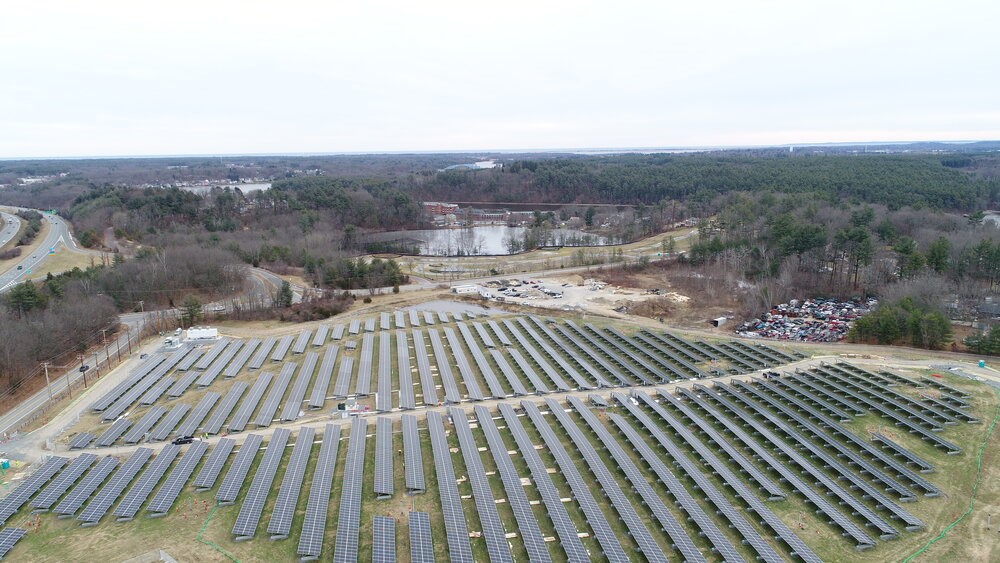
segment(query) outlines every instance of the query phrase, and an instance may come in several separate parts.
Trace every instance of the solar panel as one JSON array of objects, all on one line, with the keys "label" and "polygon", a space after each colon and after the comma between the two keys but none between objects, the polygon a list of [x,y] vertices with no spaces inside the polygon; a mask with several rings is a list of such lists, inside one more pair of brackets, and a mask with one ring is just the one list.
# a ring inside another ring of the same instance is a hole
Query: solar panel
[{"label": "solar panel", "polygon": [[244,483],[247,474],[260,447],[263,440],[262,436],[255,434],[249,434],[244,441],[234,459],[215,496],[216,500],[223,506],[230,505],[234,503]]},{"label": "solar panel", "polygon": [[270,540],[281,539],[287,539],[298,500],[305,471],[310,456],[315,434],[315,429],[308,427],[301,427],[299,432],[280,487],[277,499],[273,508],[267,530],[271,536]]},{"label": "solar panel", "polygon": [[189,371],[182,376],[168,389],[167,396],[171,398],[175,398],[180,396],[197,380],[200,375],[200,372],[194,371]]},{"label": "solar panel", "polygon": [[312,340],[312,346],[317,347],[322,346],[326,341],[329,331],[329,325],[323,324],[318,327],[316,332]]},{"label": "solar panel", "polygon": [[[591,383],[578,372],[562,355],[555,351],[549,343],[538,334],[525,318],[519,316],[516,321],[532,340],[540,346],[545,354],[556,363],[563,373],[569,376],[574,382],[578,389],[589,389],[595,387]],[[599,380],[600,386],[610,387],[611,385],[601,376]],[[563,347],[565,346],[546,328],[546,332]]]},{"label": "solar panel", "polygon": [[248,369],[253,370],[261,368],[267,360],[277,342],[276,337],[267,337],[260,345],[256,352],[248,363]]},{"label": "solar panel", "polygon": [[0,530],[0,561],[4,558],[16,544],[21,539],[27,534],[26,530],[19,528],[13,528],[9,527]]},{"label": "solar panel", "polygon": [[154,403],[175,383],[176,379],[172,376],[168,376],[159,381],[142,396],[139,402],[140,405],[150,405]]},{"label": "solar panel", "polygon": [[324,354],[309,401],[309,409],[321,409],[324,404],[332,377],[339,350],[338,345],[330,345]]},{"label": "solar panel", "polygon": [[440,499],[444,519],[449,558],[452,562],[465,563],[472,563],[473,560],[465,516],[457,486],[450,450],[445,432],[443,415],[437,411],[429,411],[426,416],[430,433]]},{"label": "solar panel", "polygon": [[411,327],[417,327],[421,325],[419,314],[416,310],[409,310],[409,320]]},{"label": "solar panel", "polygon": [[495,343],[483,324],[481,323],[475,322],[471,323],[479,337],[487,348],[492,348],[496,347]]},{"label": "solar panel", "polygon": [[292,350],[293,354],[301,354],[305,352],[307,346],[308,346],[312,336],[311,330],[302,330],[299,334],[294,343]]},{"label": "solar panel", "polygon": [[118,460],[110,456],[106,456],[100,460],[94,468],[90,470],[84,478],[56,507],[54,512],[62,517],[66,517],[75,513],[83,504],[104,481],[118,465]]},{"label": "solar panel", "polygon": [[447,312],[441,311],[439,312],[438,313],[438,317],[441,323],[448,323],[449,321],[449,316]]},{"label": "solar panel", "polygon": [[395,537],[395,519],[383,516],[375,516],[373,519],[372,563],[394,563],[396,560]]},{"label": "solar panel", "polygon": [[[556,352],[556,349],[563,350],[570,359],[585,370],[597,383],[598,387],[611,387],[614,385],[605,378],[603,374],[581,356],[573,352],[564,340],[555,334],[542,320],[532,315],[530,319],[534,324],[548,339],[548,341],[540,339],[546,352],[562,366],[564,370],[572,376],[572,367],[567,363],[563,365],[564,362],[561,355]],[[549,340],[555,347],[555,349],[549,344]]]},{"label": "solar panel", "polygon": [[479,401],[484,399],[476,377],[462,349],[461,344],[453,328],[446,326],[443,330],[452,354],[455,359],[457,365],[468,394],[468,398],[475,401]]},{"label": "solar panel", "polygon": [[376,327],[375,318],[370,318],[365,320],[364,327],[365,332],[374,332]]},{"label": "solar panel", "polygon": [[148,512],[152,513],[151,516],[163,516],[175,502],[183,487],[208,448],[208,443],[204,441],[198,441],[191,444],[187,451],[171,472],[163,486],[159,489],[147,508]]},{"label": "solar panel", "polygon": [[262,371],[228,424],[228,428],[229,432],[242,432],[245,428],[256,409],[273,377],[271,373]]},{"label": "solar panel", "polygon": [[395,311],[394,316],[394,325],[396,329],[406,328],[405,317],[403,311]]},{"label": "solar panel", "polygon": [[[726,561],[734,561],[743,559],[728,540],[704,512],[680,481],[667,466],[645,442],[640,434],[621,417],[611,413],[610,418],[626,438],[630,446],[636,449],[646,464],[651,467],[661,481],[666,484],[673,497],[680,503],[682,508],[696,523],[703,534],[707,536],[715,549],[721,554]],[[763,560],[773,563],[781,563],[783,559],[727,500],[704,475],[697,471],[682,451],[678,448],[654,425],[647,428],[671,454],[674,459],[697,484],[699,489],[708,496],[719,513],[723,514],[740,533],[744,542],[749,543]],[[628,404],[633,415],[645,417],[634,405]],[[621,400],[628,402],[627,397],[617,394]]]},{"label": "solar panel", "polygon": [[102,433],[95,442],[95,446],[100,447],[109,447],[129,429],[131,425],[131,421],[123,418],[117,420],[111,424],[109,428]]},{"label": "solar panel", "polygon": [[63,470],[33,499],[30,505],[38,511],[48,511],[52,506],[97,460],[97,456],[89,453],[83,453],[75,459]]},{"label": "solar panel", "polygon": [[498,349],[490,349],[489,352],[499,368],[501,372],[511,387],[514,395],[519,396],[527,395],[529,393],[519,378]]},{"label": "solar panel", "polygon": [[279,340],[270,358],[272,362],[279,362],[283,360],[296,337],[293,335],[286,335]]},{"label": "solar panel", "polygon": [[585,324],[585,328],[630,359],[635,365],[645,369],[650,373],[662,380],[667,381],[679,379],[687,379],[682,372],[634,340],[611,328],[600,330],[589,324]]},{"label": "solar panel", "polygon": [[243,381],[235,381],[222,400],[212,413],[205,424],[203,431],[207,434],[217,434],[229,416],[235,408],[239,400],[248,387],[247,383]]},{"label": "solar panel", "polygon": [[391,318],[388,312],[384,312],[380,314],[380,324],[379,326],[381,330],[389,330],[391,327]]},{"label": "solar panel", "polygon": [[489,319],[485,322],[490,328],[501,344],[506,347],[513,346],[513,343],[503,331],[495,320]]},{"label": "solar panel", "polygon": [[378,417],[376,427],[376,451],[374,485],[374,491],[378,499],[390,498],[394,494],[393,471],[393,435],[392,421],[387,417]]},{"label": "solar panel", "polygon": [[345,326],[343,324],[339,324],[334,326],[331,332],[331,339],[337,341],[341,340],[344,335]]},{"label": "solar panel", "polygon": [[278,420],[285,421],[293,421],[297,419],[302,408],[306,392],[319,358],[317,353],[313,352],[309,352],[305,354],[303,363],[299,370],[295,382],[283,407]]},{"label": "solar panel", "polygon": [[222,438],[218,442],[201,470],[193,482],[197,492],[203,492],[213,487],[223,466],[231,453],[236,443],[235,440],[228,438]]},{"label": "solar panel", "polygon": [[488,409],[478,404],[475,408],[476,417],[485,436],[499,472],[521,536],[530,561],[550,561],[545,541],[524,490],[523,485]]},{"label": "solar panel", "polygon": [[420,512],[410,511],[408,517],[411,563],[435,563],[429,514],[425,512]]},{"label": "solar panel", "polygon": [[233,535],[239,540],[252,538],[255,534],[265,502],[270,492],[272,483],[289,437],[290,431],[284,428],[278,428],[273,433],[245,497],[232,530]]},{"label": "solar panel", "polygon": [[119,497],[126,487],[136,476],[152,455],[153,451],[146,448],[138,448],[122,465],[83,510],[77,519],[82,522],[84,526],[96,524],[107,512],[115,500]]},{"label": "solar panel", "polygon": [[169,355],[164,361],[143,377],[131,388],[122,394],[113,404],[103,411],[102,419],[106,421],[115,420],[138,400],[154,385],[162,379],[167,372],[173,368],[187,350],[187,347]]},{"label": "solar panel", "polygon": [[339,425],[327,424],[324,431],[323,441],[312,479],[309,497],[300,535],[297,553],[303,559],[315,559],[319,557],[324,539],[332,483],[336,462],[341,429]]},{"label": "solar panel", "polygon": [[388,330],[382,330],[379,335],[379,351],[378,380],[376,398],[376,410],[383,412],[392,411],[391,365],[391,342]]},{"label": "solar panel", "polygon": [[407,492],[424,492],[425,488],[422,454],[419,436],[417,417],[413,415],[404,414],[401,418],[403,433],[403,439],[405,482]]},{"label": "solar panel", "polygon": [[[634,394],[672,426],[677,434],[694,447],[695,451],[703,460],[705,468],[719,475],[722,479],[750,509],[763,520],[800,559],[814,563],[819,563],[819,558],[747,487],[746,480],[732,471],[708,448],[683,425],[645,393],[638,391]],[[743,523],[738,522],[740,515],[731,513],[730,508],[720,506],[727,501],[713,493],[713,486],[701,471],[689,460],[684,452],[675,446],[647,415],[622,394],[616,393],[612,396],[629,411],[671,455],[703,491],[707,493],[717,506],[741,532],[762,558],[770,558],[764,555],[765,548],[758,545],[759,537],[751,537],[751,531],[746,530]],[[617,425],[620,418],[612,417]]]},{"label": "solar panel", "polygon": [[236,376],[243,368],[247,363],[254,352],[261,342],[259,339],[253,338],[244,342],[238,354],[228,365],[223,372],[223,376],[228,379]]},{"label": "solar panel", "polygon": [[78,433],[68,444],[68,448],[71,450],[76,449],[82,449],[88,447],[93,440],[96,439],[96,435],[88,432]]},{"label": "solar panel", "polygon": [[423,316],[424,324],[429,325],[433,325],[436,323],[434,315],[429,311],[424,311]]},{"label": "solar panel", "polygon": [[486,542],[487,550],[491,561],[513,561],[502,522],[496,507],[496,503],[480,457],[477,444],[469,426],[464,410],[454,407],[447,409],[455,428],[468,475],[472,485],[473,497]]},{"label": "solar panel", "polygon": [[193,348],[178,364],[176,369],[179,371],[187,371],[200,359],[204,352],[205,351],[195,348]]},{"label": "solar panel", "polygon": [[561,328],[567,336],[575,336],[574,343],[585,351],[584,342],[592,348],[591,353],[595,359],[602,357],[618,365],[620,369],[610,371],[626,385],[632,385],[633,383],[625,380],[621,374],[627,371],[638,383],[648,385],[653,384],[653,380],[644,372],[614,352],[608,347],[603,339],[599,339],[587,331],[583,330],[571,321],[567,320]]},{"label": "solar panel", "polygon": [[265,427],[270,425],[273,420],[281,400],[284,396],[296,366],[296,364],[291,362],[286,362],[278,376],[276,377],[272,386],[263,404],[254,421],[257,427]]},{"label": "solar panel", "polygon": [[[555,331],[559,333],[563,338],[566,341],[603,369],[605,373],[612,375],[621,385],[629,386],[634,384],[621,373],[622,370],[614,366],[603,356],[591,347],[584,343],[575,335],[571,333],[563,326],[559,325],[555,325]],[[570,353],[578,363],[593,374],[596,369],[581,356],[577,355],[566,349],[567,353]]]},{"label": "solar panel", "polygon": [[416,407],[413,387],[412,370],[410,359],[409,345],[406,331],[400,330],[396,330],[397,367],[399,386],[399,401],[401,409],[413,409]]},{"label": "solar panel", "polygon": [[[521,354],[516,348],[509,347],[508,352],[520,369],[525,375],[538,393],[542,394],[552,392],[541,379],[537,374],[531,365]],[[502,358],[497,351],[490,351],[498,353],[493,356]]]},{"label": "solar panel", "polygon": [[[555,399],[546,399],[546,405],[566,431],[577,449],[583,456],[585,463],[597,479],[643,554],[649,560],[667,561],[666,557],[624,493],[605,463],[586,436]],[[569,396],[568,400],[597,434],[601,444],[612,456],[642,500],[650,509],[686,561],[706,561],[703,556],[659,498],[623,449],[599,423],[595,426],[596,420],[583,403],[574,396]]]},{"label": "solar panel", "polygon": [[462,398],[450,366],[449,358],[445,351],[437,329],[428,329],[428,334],[434,354],[439,376],[445,389],[445,403],[456,403],[460,402]]},{"label": "solar panel", "polygon": [[[603,555],[610,561],[616,563],[624,563],[630,560],[612,530],[586,482],[569,456],[560,440],[546,421],[535,404],[528,401],[522,401],[521,406],[538,431],[571,489],[574,497],[583,512],[588,524],[593,531],[603,551]],[[509,426],[516,425],[520,432],[514,432],[519,444],[530,444],[517,419],[512,406],[500,403],[499,408]],[[522,453],[530,458],[538,458],[533,448],[527,449],[521,446]],[[536,483],[541,481],[540,474],[533,471]],[[546,505],[550,511],[556,505]],[[562,532],[559,537],[565,541]]]},{"label": "solar panel", "polygon": [[348,330],[349,334],[354,335],[358,334],[360,331],[360,320],[355,319],[351,321]]},{"label": "solar panel", "polygon": [[226,348],[212,363],[205,372],[201,375],[197,381],[198,387],[204,387],[210,385],[222,372],[228,364],[239,351],[242,347],[243,343],[240,341],[232,341]]},{"label": "solar panel", "polygon": [[342,483],[343,487],[338,518],[336,538],[333,561],[337,563],[353,563],[357,561],[358,555],[359,525],[361,510],[361,502],[364,477],[366,431],[367,421],[362,418],[353,418],[347,461]]},{"label": "solar panel", "polygon": [[230,341],[228,338],[222,337],[204,354],[199,359],[194,365],[194,369],[201,370],[207,369],[211,364],[225,349],[229,345]]},{"label": "solar panel", "polygon": [[353,369],[353,358],[349,356],[344,356],[341,360],[336,382],[334,388],[333,396],[337,398],[344,398],[348,396],[350,381]]},{"label": "solar panel", "polygon": [[372,362],[374,355],[374,334],[370,332],[363,335],[362,347],[359,357],[359,366],[355,388],[355,395],[366,396],[370,394],[372,371]]},{"label": "solar panel", "polygon": [[155,406],[150,409],[124,436],[123,441],[127,444],[134,444],[140,442],[150,429],[169,411],[165,407],[159,406]]},{"label": "solar panel", "polygon": [[176,431],[179,436],[193,436],[212,408],[221,396],[215,392],[208,392],[203,397],[182,424],[178,427]]},{"label": "solar panel", "polygon": [[127,378],[113,388],[92,404],[90,408],[95,411],[104,411],[122,396],[126,391],[132,387],[161,363],[166,360],[167,355],[160,353],[154,353],[147,360],[131,370]]},{"label": "solar panel", "polygon": [[414,347],[424,404],[429,406],[438,405],[438,398],[431,371],[425,342],[421,330],[413,330]]},{"label": "solar panel", "polygon": [[140,507],[146,500],[156,485],[162,478],[168,468],[180,451],[180,445],[167,444],[159,453],[133,486],[125,495],[123,499],[113,512],[119,522],[129,521],[133,519]]},{"label": "solar panel", "polygon": [[[503,323],[509,332],[513,335],[520,345],[553,383],[558,390],[563,391],[571,391],[570,387],[558,372],[543,356],[520,330],[508,319],[504,319]],[[593,387],[588,385],[588,388]]]}]

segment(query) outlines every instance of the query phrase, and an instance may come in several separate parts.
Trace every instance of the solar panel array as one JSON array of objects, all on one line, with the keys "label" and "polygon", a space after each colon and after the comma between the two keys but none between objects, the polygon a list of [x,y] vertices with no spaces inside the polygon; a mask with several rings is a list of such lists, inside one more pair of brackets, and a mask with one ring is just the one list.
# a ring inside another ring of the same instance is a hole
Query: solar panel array
[{"label": "solar panel array", "polygon": [[492,338],[488,332],[483,324],[478,322],[476,323],[471,323],[479,337],[487,348],[495,348],[496,346]]},{"label": "solar panel array", "polygon": [[438,404],[438,398],[430,367],[429,359],[422,331],[414,329],[413,333],[414,347],[424,404],[430,406]]},{"label": "solar panel array", "polygon": [[88,432],[83,432],[78,434],[68,443],[68,447],[70,450],[77,449],[82,449],[87,447],[96,439],[96,435]]},{"label": "solar panel array", "polygon": [[209,367],[202,374],[197,381],[198,387],[205,387],[212,384],[231,360],[232,360],[243,346],[243,342],[239,341],[232,341],[226,347],[223,352],[219,354]]},{"label": "solar panel array", "polygon": [[412,327],[417,327],[421,325],[420,317],[418,311],[411,309],[409,312],[409,322]]},{"label": "solar panel array", "polygon": [[453,357],[454,357],[470,400],[479,401],[484,399],[476,377],[462,349],[461,344],[453,328],[446,326],[443,330],[451,351]]},{"label": "solar panel array", "polygon": [[362,418],[355,418],[352,423],[347,460],[343,481],[333,561],[337,563],[355,563],[358,557],[359,525],[361,511],[361,499],[364,480],[365,448],[367,421]]},{"label": "solar panel array", "polygon": [[231,419],[228,424],[229,432],[241,432],[245,429],[268,387],[273,377],[272,373],[264,371],[260,373],[257,379]]},{"label": "solar panel array", "polygon": [[308,427],[302,427],[299,431],[281,484],[279,489],[278,496],[273,508],[267,530],[272,539],[285,539],[290,531],[306,468],[311,452],[315,434],[315,429]]},{"label": "solar panel array", "polygon": [[135,477],[153,454],[152,450],[145,448],[138,448],[121,466],[90,502],[85,507],[77,519],[85,525],[92,525],[97,523],[107,512],[116,499],[121,495],[125,488]]},{"label": "solar panel array", "polygon": [[319,409],[323,407],[331,381],[339,350],[338,345],[332,345],[326,348],[309,401],[309,409]]},{"label": "solar panel array", "polygon": [[95,411],[104,411],[114,403],[120,397],[154,369],[161,363],[166,360],[167,355],[160,353],[154,353],[138,366],[131,371],[128,377],[105,394],[91,405],[91,409]]},{"label": "solar panel array", "polygon": [[530,561],[544,562],[550,559],[543,537],[516,470],[488,409],[478,404],[475,408],[476,417],[488,442],[489,448],[497,466],[522,539]]},{"label": "solar panel array", "polygon": [[458,437],[461,451],[472,487],[474,499],[488,553],[491,561],[513,561],[502,522],[496,507],[496,501],[494,497],[479,454],[477,445],[464,410],[454,407],[447,409],[452,420]]},{"label": "solar panel array", "polygon": [[424,324],[430,325],[434,325],[436,323],[434,315],[429,311],[424,311],[423,316]]},{"label": "solar panel array", "polygon": [[399,386],[399,403],[401,409],[413,409],[416,407],[413,387],[412,368],[410,360],[409,345],[406,331],[397,329],[396,334],[397,366]]},{"label": "solar panel array", "polygon": [[130,408],[135,403],[170,370],[171,370],[186,352],[187,348],[182,349],[171,354],[161,363],[155,367],[152,371],[139,380],[134,386],[125,392],[111,405],[102,412],[102,420],[109,421],[116,419]]},{"label": "solar panel array", "polygon": [[122,501],[114,510],[113,515],[117,517],[119,522],[133,519],[140,507],[145,501],[162,478],[168,468],[180,451],[180,446],[169,444],[163,448],[133,486],[125,495]]},{"label": "solar panel array", "polygon": [[273,337],[267,337],[259,346],[256,352],[247,364],[248,369],[253,370],[260,369],[268,359],[268,358],[277,342],[277,339]]},{"label": "solar panel array", "polygon": [[194,369],[201,370],[207,369],[214,361],[228,346],[230,342],[229,338],[222,337],[205,353],[204,353],[194,365]]},{"label": "solar panel array", "polygon": [[[593,531],[606,558],[613,563],[624,563],[630,560],[607,521],[588,485],[581,475],[559,439],[544,418],[536,405],[528,401],[522,401],[521,406],[538,431],[557,464],[561,473],[569,485],[576,500],[584,514],[588,524]],[[508,422],[515,420],[512,407],[501,403],[500,408]],[[521,449],[526,455],[527,451]]]},{"label": "solar panel array", "polygon": [[305,356],[293,386],[279,416],[279,420],[284,421],[294,421],[299,417],[308,387],[319,358],[318,354],[314,352],[307,352]]},{"label": "solar panel array", "polygon": [[237,538],[249,538],[254,536],[266,500],[270,492],[272,483],[289,437],[291,432],[283,427],[274,431],[248,490],[245,496],[232,531]]},{"label": "solar panel array", "polygon": [[97,461],[97,455],[85,452],[72,461],[32,500],[31,506],[40,511],[50,509],[63,494],[80,479],[83,474]]},{"label": "solar panel array", "polygon": [[427,332],[431,343],[435,358],[439,376],[445,389],[445,403],[456,403],[461,402],[462,398],[452,371],[450,365],[449,358],[444,349],[443,343],[436,329],[428,329]]},{"label": "solar panel array", "polygon": [[456,482],[456,478],[444,426],[443,416],[438,411],[429,411],[426,416],[430,433],[440,498],[446,532],[449,559],[454,562],[463,563],[472,563],[473,559],[469,539],[469,534]]},{"label": "solar panel array", "polygon": [[213,435],[218,433],[248,387],[247,383],[243,381],[235,381],[231,387],[205,423],[203,431],[207,434]]},{"label": "solar panel array", "polygon": [[405,485],[408,492],[424,492],[425,486],[422,453],[420,442],[417,416],[404,414],[401,419],[403,434],[404,467],[405,471]]},{"label": "solar panel array", "polygon": [[508,363],[500,351],[496,349],[489,350],[491,356],[510,385],[514,395],[519,396],[527,395],[528,393],[521,380],[516,374],[513,369]]},{"label": "solar panel array", "polygon": [[193,484],[198,492],[202,492],[213,487],[225,463],[228,459],[236,443],[232,438],[222,438],[218,442],[207,460],[193,482]]},{"label": "solar panel array", "polygon": [[376,398],[376,410],[383,412],[392,411],[391,355],[391,342],[388,330],[382,330],[379,335],[379,351],[378,378]]},{"label": "solar panel array", "polygon": [[317,347],[322,346],[326,341],[329,331],[329,325],[324,324],[319,326],[312,340],[312,346]]},{"label": "solar panel array", "polygon": [[[555,351],[551,345],[536,332],[524,317],[518,317],[516,321],[532,340],[539,345],[546,356],[555,362],[562,372],[570,377],[573,381],[578,389],[589,389],[594,388],[594,385],[584,378],[562,355]],[[601,382],[603,386],[611,386],[601,377]]]},{"label": "solar panel array", "polygon": [[341,361],[334,388],[333,396],[337,398],[344,398],[348,397],[350,381],[353,369],[353,358],[348,356],[344,356]]},{"label": "solar panel array", "polygon": [[393,471],[393,434],[392,421],[387,417],[378,417],[376,427],[376,449],[375,464],[374,491],[378,499],[389,498],[394,494]]},{"label": "solar panel array", "polygon": [[95,443],[95,447],[109,447],[131,427],[131,421],[123,418],[117,420],[108,427],[97,439]]},{"label": "solar panel array", "polygon": [[558,390],[563,391],[570,391],[571,389],[563,378],[521,332],[510,320],[504,318],[503,323],[506,329],[513,335],[520,345],[553,383]]},{"label": "solar panel array", "polygon": [[66,465],[68,459],[57,456],[52,456],[47,458],[43,464],[26,478],[12,491],[0,501],[0,525],[5,524],[10,517],[15,513],[44,485]]},{"label": "solar panel array", "polygon": [[391,327],[391,316],[386,312],[382,312],[380,315],[380,326],[379,324],[381,330],[389,330]]},{"label": "solar panel array", "polygon": [[167,397],[174,398],[181,396],[200,376],[200,372],[194,371],[189,371],[179,378],[175,382],[167,391]]},{"label": "solar panel array", "polygon": [[167,390],[171,388],[176,381],[176,377],[168,376],[160,380],[141,397],[139,403],[141,405],[150,405],[156,402]]},{"label": "solar panel array", "polygon": [[239,352],[232,361],[227,366],[222,375],[227,379],[235,377],[243,368],[247,363],[254,352],[261,342],[259,339],[253,338],[244,342],[242,347]]},{"label": "solar panel array", "polygon": [[409,536],[411,563],[434,563],[434,557],[432,535],[429,514],[425,512],[410,511],[408,517]]},{"label": "solar panel array", "polygon": [[341,340],[344,335],[345,326],[343,324],[339,324],[334,326],[331,332],[331,339],[337,341]]},{"label": "solar panel array", "polygon": [[204,351],[197,348],[194,348],[179,362],[176,368],[179,371],[189,371],[195,363],[200,359],[204,352]]},{"label": "solar panel array", "polygon": [[395,519],[383,516],[374,516],[373,524],[372,563],[394,563],[396,559],[395,536]]},{"label": "solar panel array", "polygon": [[[546,352],[551,356],[579,383],[581,377],[578,373],[574,376],[574,368],[556,352],[556,349],[563,350],[570,358],[574,362],[585,370],[597,383],[597,387],[613,387],[612,383],[605,378],[604,374],[579,355],[573,353],[571,349],[564,340],[557,335],[538,317],[531,316],[530,320],[542,333],[549,341],[542,340]],[[591,385],[584,380],[585,385]],[[530,328],[525,322],[526,327]],[[552,345],[547,342],[551,341]]]},{"label": "solar panel array", "polygon": [[279,340],[270,357],[272,362],[279,362],[283,360],[295,338],[293,335],[286,335]]},{"label": "solar panel array", "polygon": [[369,332],[370,333],[375,331],[376,325],[374,318],[367,318],[364,323],[364,328],[365,332]]},{"label": "solar panel array", "polygon": [[169,411],[164,407],[158,405],[151,408],[124,436],[123,441],[127,444],[135,444],[142,440],[152,427]]},{"label": "solar panel array", "polygon": [[207,392],[188,416],[176,431],[179,436],[193,436],[212,408],[220,397],[219,393],[213,392]]},{"label": "solar panel array", "polygon": [[9,527],[0,530],[0,560],[2,560],[17,543],[21,539],[27,534],[27,530],[20,528],[13,528]]},{"label": "solar panel array", "polygon": [[311,330],[305,330],[300,332],[294,343],[292,350],[293,354],[300,354],[304,353],[310,341],[312,334]]},{"label": "solar panel array", "polygon": [[406,328],[405,316],[403,311],[398,310],[394,312],[394,324],[395,328],[399,329]]},{"label": "solar panel array", "polygon": [[361,396],[368,396],[371,392],[372,362],[374,355],[374,334],[368,331],[363,337],[361,350],[359,358],[359,366],[355,388],[355,394]]},{"label": "solar panel array", "polygon": [[203,440],[192,443],[181,459],[173,469],[164,484],[150,502],[146,510],[154,515],[163,515],[169,510],[176,500],[183,487],[204,455],[208,448],[208,443]]},{"label": "solar panel array", "polygon": [[354,319],[350,323],[348,331],[350,334],[355,335],[359,333],[360,329],[360,320]]},{"label": "solar panel array", "polygon": [[281,371],[275,378],[270,390],[254,421],[257,427],[265,427],[270,425],[274,418],[275,414],[291,380],[296,364],[291,362],[286,362]]},{"label": "solar panel array", "polygon": [[263,440],[262,436],[255,434],[249,434],[244,441],[234,459],[216,494],[215,498],[222,505],[232,504],[236,499],[243,484],[255,457],[259,450]]},{"label": "solar panel array", "polygon": [[337,458],[341,429],[339,425],[327,424],[324,431],[323,440],[316,466],[312,479],[310,491],[297,550],[297,554],[303,558],[319,558],[324,538],[333,477]]},{"label": "solar panel array", "polygon": [[516,348],[509,348],[508,352],[514,360],[518,367],[525,375],[538,393],[544,394],[552,392],[537,374],[532,366]]},{"label": "solar panel array", "polygon": [[106,456],[99,461],[95,467],[91,469],[80,483],[72,489],[69,493],[56,507],[54,512],[62,516],[68,516],[74,514],[90,497],[107,478],[118,465],[118,460],[110,456]]}]

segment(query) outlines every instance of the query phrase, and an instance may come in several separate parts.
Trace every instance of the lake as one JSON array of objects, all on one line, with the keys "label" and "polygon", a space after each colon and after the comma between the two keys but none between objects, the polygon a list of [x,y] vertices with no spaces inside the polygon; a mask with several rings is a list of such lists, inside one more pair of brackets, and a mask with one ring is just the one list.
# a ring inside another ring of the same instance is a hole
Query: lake
[{"label": "lake", "polygon": [[[443,256],[480,255],[510,255],[523,251],[526,235],[532,235],[526,227],[511,227],[503,225],[486,225],[452,229],[435,229],[385,232],[369,235],[365,240],[370,243],[388,243],[418,249],[420,255]],[[546,231],[546,239],[530,246],[598,246],[610,244],[606,237],[572,229],[551,229]]]}]

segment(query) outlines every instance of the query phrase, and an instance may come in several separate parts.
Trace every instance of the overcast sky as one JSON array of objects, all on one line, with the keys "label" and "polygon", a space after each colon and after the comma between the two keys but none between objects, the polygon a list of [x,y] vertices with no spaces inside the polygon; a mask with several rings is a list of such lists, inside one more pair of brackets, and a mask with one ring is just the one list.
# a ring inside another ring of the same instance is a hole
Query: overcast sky
[{"label": "overcast sky", "polygon": [[0,157],[410,151],[624,147],[672,147],[794,144],[815,142],[1000,139],[999,2],[765,1],[546,2],[324,1],[223,2],[216,0],[145,2],[5,1],[0,19]]}]

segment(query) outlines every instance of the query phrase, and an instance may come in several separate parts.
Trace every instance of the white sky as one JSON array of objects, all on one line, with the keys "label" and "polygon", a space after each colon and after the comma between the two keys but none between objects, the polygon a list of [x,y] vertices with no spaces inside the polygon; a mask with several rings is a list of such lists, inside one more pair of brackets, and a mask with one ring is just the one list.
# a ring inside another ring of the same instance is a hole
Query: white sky
[{"label": "white sky", "polygon": [[343,1],[82,1],[10,0],[0,12],[0,157],[459,150],[752,145],[820,142],[1000,139],[1000,48],[997,43],[1000,1],[883,1],[839,2],[780,1],[528,2]]}]

